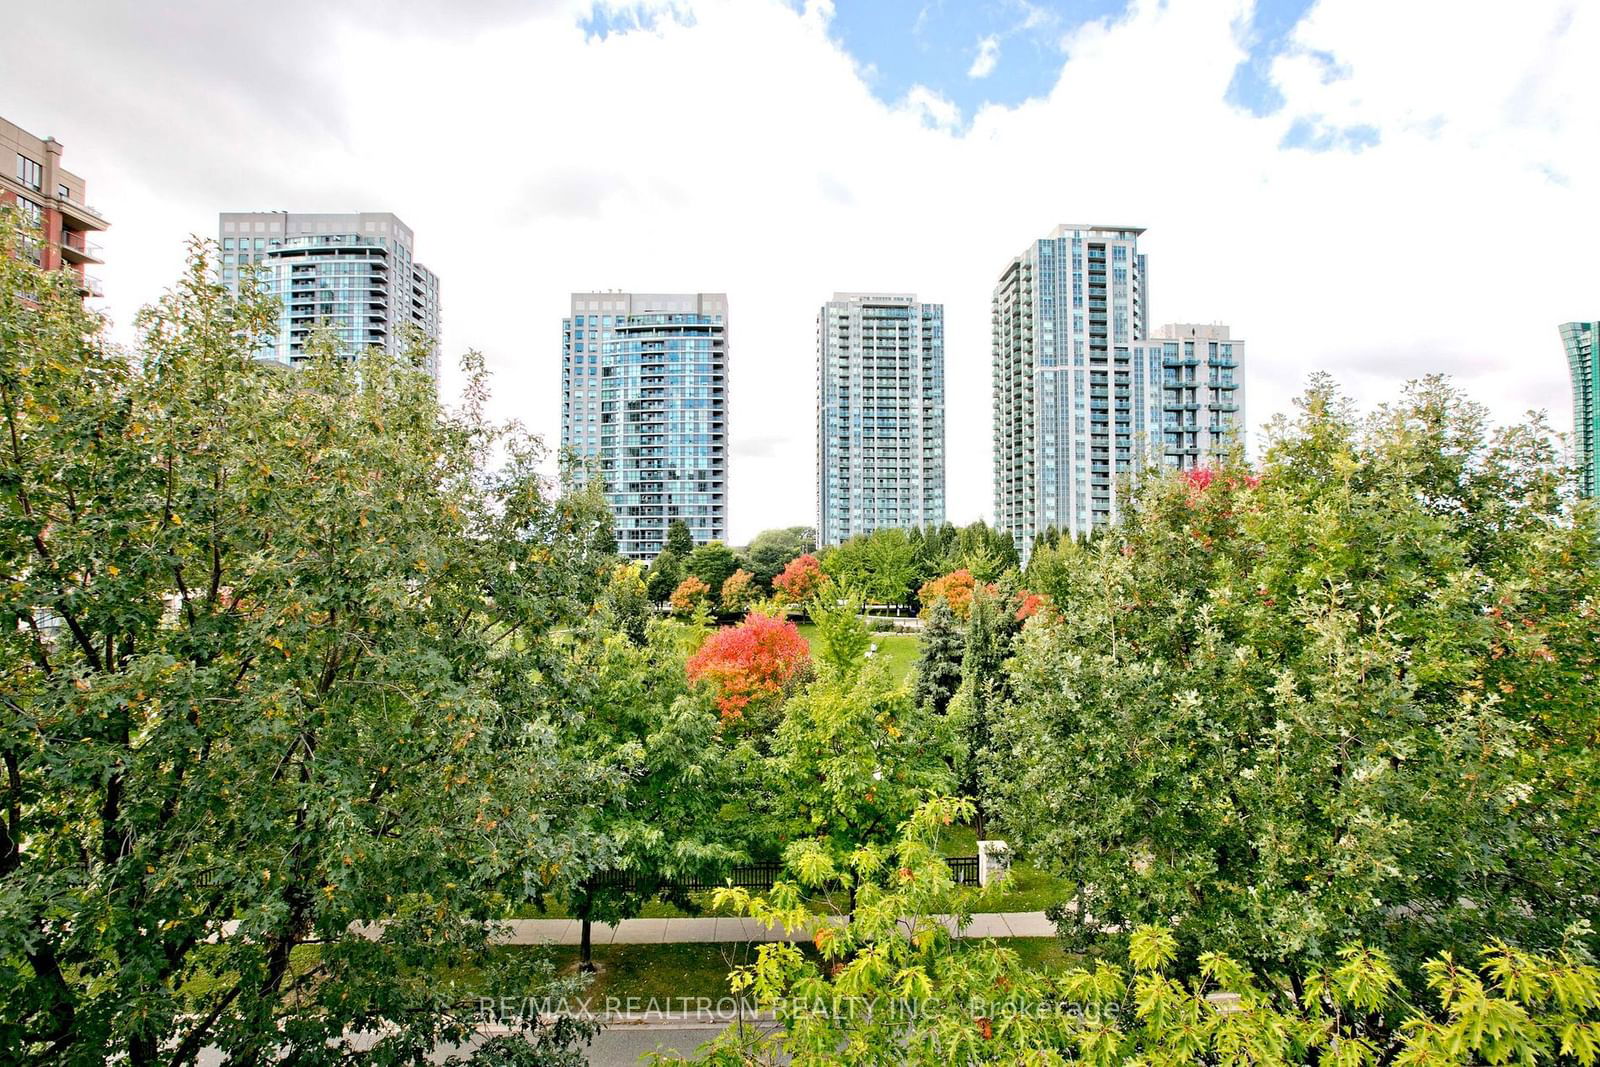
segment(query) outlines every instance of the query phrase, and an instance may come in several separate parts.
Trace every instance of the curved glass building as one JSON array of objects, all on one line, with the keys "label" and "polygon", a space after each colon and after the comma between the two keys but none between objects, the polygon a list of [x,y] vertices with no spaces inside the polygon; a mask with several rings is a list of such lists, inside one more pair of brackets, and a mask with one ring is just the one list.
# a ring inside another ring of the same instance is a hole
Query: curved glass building
[{"label": "curved glass building", "polygon": [[439,308],[437,276],[412,258],[413,232],[392,213],[304,214],[268,212],[264,213],[225,213],[220,217],[221,280],[233,289],[249,271],[256,271],[281,307],[275,334],[264,340],[258,356],[290,365],[303,361],[314,329],[328,327],[351,355],[374,346],[396,356],[405,351],[413,327],[425,338],[425,367],[437,379]]},{"label": "curved glass building", "polygon": [[601,292],[572,294],[572,314],[562,322],[562,444],[582,463],[570,472],[576,482],[599,476],[614,519],[618,551],[624,558],[652,560],[663,548],[669,523],[683,519],[697,543],[727,539],[728,416],[728,341],[727,300],[724,294],[656,294]]}]

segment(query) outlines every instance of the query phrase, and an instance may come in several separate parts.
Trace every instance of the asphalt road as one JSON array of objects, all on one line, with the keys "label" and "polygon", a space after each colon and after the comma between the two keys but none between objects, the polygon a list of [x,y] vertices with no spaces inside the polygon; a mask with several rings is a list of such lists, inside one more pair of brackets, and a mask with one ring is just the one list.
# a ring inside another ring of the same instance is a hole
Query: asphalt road
[{"label": "asphalt road", "polygon": [[[689,1056],[703,1043],[713,1039],[726,1028],[727,1023],[689,1020],[657,1019],[642,1024],[635,1022],[608,1026],[599,1033],[587,1050],[589,1063],[595,1067],[638,1067],[644,1054],[659,1050]],[[200,1067],[222,1067],[226,1062],[219,1049],[207,1048],[199,1056]],[[450,1055],[468,1051],[460,1046],[441,1046],[434,1051],[431,1058],[441,1062]]]},{"label": "asphalt road", "polygon": [[675,1052],[690,1056],[699,1045],[716,1037],[724,1028],[719,1025],[696,1025],[675,1026],[664,1024],[647,1026],[633,1025],[614,1026],[601,1031],[588,1050],[589,1063],[595,1067],[639,1067],[641,1055],[657,1050]]}]

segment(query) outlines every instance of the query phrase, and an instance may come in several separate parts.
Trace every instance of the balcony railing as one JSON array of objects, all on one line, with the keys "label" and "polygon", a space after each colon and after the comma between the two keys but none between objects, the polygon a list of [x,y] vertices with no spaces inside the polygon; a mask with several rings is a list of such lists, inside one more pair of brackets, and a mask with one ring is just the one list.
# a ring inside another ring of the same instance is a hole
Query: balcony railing
[{"label": "balcony railing", "polygon": [[88,241],[84,233],[79,231],[61,230],[61,248],[72,258],[79,261],[89,260],[101,263],[103,250],[101,245],[95,242]]},{"label": "balcony railing", "polygon": [[107,226],[104,215],[96,208],[74,199],[57,195],[55,199],[60,209],[76,217],[84,218],[93,223],[98,223],[101,230]]}]

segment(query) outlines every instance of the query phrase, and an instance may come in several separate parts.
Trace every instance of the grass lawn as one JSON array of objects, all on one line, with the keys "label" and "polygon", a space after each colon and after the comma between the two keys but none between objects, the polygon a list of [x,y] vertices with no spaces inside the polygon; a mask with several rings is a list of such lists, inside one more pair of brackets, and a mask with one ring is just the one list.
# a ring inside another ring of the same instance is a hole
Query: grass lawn
[{"label": "grass lawn", "polygon": [[[730,970],[755,963],[755,945],[748,943],[684,944],[595,946],[593,953],[598,970],[584,994],[596,1008],[604,1009],[607,998],[623,1001],[632,998],[665,1002],[682,997],[716,999],[732,995],[728,982]],[[577,971],[578,948],[565,946],[553,949],[553,957],[564,975]]]},{"label": "grass lawn", "polygon": [[[755,963],[757,945],[751,943],[708,944],[600,945],[592,950],[598,970],[583,995],[594,1011],[606,1011],[608,998],[613,1008],[621,1011],[629,997],[641,1001],[656,1000],[661,1011],[669,1000],[674,1011],[679,998],[708,998],[714,1001],[731,995],[728,979],[730,970]],[[1053,938],[1007,938],[995,943],[1016,950],[1024,967],[1057,970],[1079,963],[1080,958],[1065,951],[1060,941]],[[548,948],[522,946],[497,950],[504,953],[541,952],[555,961],[561,975],[576,973],[578,949],[568,946]],[[452,976],[458,986],[472,987],[472,976],[458,974]],[[804,943],[799,946],[813,962],[819,960],[812,946]]]},{"label": "grass lawn", "polygon": [[[874,633],[871,640],[877,647],[876,656],[881,657],[888,663],[893,677],[903,683],[912,678],[919,649],[919,638],[914,634],[890,634]],[[816,627],[810,623],[798,624],[798,629],[809,645],[816,639]]]},{"label": "grass lawn", "polygon": [[1067,900],[1071,892],[1071,884],[1053,875],[1035,868],[1024,861],[1015,861],[1006,879],[997,886],[991,886],[977,906],[978,911],[1013,912],[1041,911]]}]

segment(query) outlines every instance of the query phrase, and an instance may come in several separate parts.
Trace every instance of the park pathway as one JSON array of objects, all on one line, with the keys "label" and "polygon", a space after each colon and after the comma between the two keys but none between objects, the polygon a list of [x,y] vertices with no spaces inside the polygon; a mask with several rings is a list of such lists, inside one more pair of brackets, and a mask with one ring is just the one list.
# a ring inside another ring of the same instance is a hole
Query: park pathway
[{"label": "park pathway", "polygon": [[[638,918],[625,920],[615,925],[595,923],[590,927],[593,945],[622,944],[696,943],[783,941],[810,941],[811,935],[802,931],[786,932],[780,927],[768,927],[749,917],[699,917],[695,918]],[[1042,911],[975,914],[960,936],[970,939],[999,938],[1052,938],[1057,930]],[[500,943],[519,945],[544,944],[579,945],[582,925],[576,919],[522,919],[507,921],[508,933],[497,939]],[[830,922],[841,923],[843,917],[830,917]]]}]

